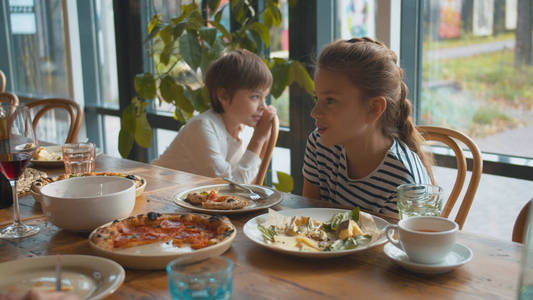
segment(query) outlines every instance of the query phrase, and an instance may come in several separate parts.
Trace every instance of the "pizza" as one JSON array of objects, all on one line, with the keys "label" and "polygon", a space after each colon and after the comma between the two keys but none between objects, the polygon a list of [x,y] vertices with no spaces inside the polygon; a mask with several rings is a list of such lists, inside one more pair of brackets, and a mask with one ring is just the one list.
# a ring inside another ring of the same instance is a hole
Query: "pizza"
[{"label": "pizza", "polygon": [[144,189],[146,183],[145,179],[139,176],[135,175],[122,173],[112,172],[93,172],[89,173],[65,174],[60,176],[52,177],[42,177],[32,182],[31,191],[36,194],[40,195],[40,189],[49,183],[50,183],[70,178],[86,176],[116,176],[126,178],[134,181],[136,188],[136,195],[138,196]]},{"label": "pizza", "polygon": [[130,217],[120,220],[116,220],[109,224],[98,228],[91,235],[91,241],[99,248],[107,250],[114,250],[127,248],[161,242],[165,242],[170,244],[175,247],[183,247],[188,246],[193,249],[201,249],[221,242],[228,238],[235,230],[228,218],[224,216],[212,216],[197,214],[163,214],[152,212]]},{"label": "pizza", "polygon": [[212,190],[209,192],[192,192],[187,195],[185,201],[197,206],[208,209],[229,210],[240,209],[248,205],[248,202],[244,199],[240,197],[232,195],[219,195],[216,190]]}]

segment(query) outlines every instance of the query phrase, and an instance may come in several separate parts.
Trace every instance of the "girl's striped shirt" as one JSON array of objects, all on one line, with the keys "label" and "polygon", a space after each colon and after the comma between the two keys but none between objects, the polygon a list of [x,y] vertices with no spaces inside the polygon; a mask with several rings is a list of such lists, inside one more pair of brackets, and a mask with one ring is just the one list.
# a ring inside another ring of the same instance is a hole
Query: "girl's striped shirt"
[{"label": "girl's striped shirt", "polygon": [[379,166],[366,177],[359,179],[350,179],[347,174],[347,166],[346,155],[344,147],[337,145],[327,147],[320,143],[320,134],[315,130],[310,134],[307,143],[302,171],[305,179],[320,188],[321,199],[351,206],[357,206],[375,212],[385,214],[397,214],[396,197],[396,189],[400,184],[409,183],[431,184],[431,179],[417,154],[409,149],[406,145],[399,141],[395,140]]}]

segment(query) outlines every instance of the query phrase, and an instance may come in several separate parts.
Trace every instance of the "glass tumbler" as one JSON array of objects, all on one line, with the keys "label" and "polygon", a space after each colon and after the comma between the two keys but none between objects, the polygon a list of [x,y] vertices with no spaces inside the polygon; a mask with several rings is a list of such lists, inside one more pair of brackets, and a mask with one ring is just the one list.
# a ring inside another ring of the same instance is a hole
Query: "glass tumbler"
[{"label": "glass tumbler", "polygon": [[402,184],[397,189],[398,194],[397,199],[397,203],[400,219],[404,219],[413,216],[440,216],[442,209],[442,189],[440,186],[427,184]]},{"label": "glass tumbler", "polygon": [[193,262],[186,258],[179,258],[172,261],[168,264],[166,268],[169,285],[169,291],[172,299],[231,299],[233,276],[233,263],[225,257],[220,256],[199,261]]},{"label": "glass tumbler", "polygon": [[95,171],[95,144],[91,143],[73,143],[71,144],[66,144],[62,146],[62,151],[66,174],[90,173]]}]

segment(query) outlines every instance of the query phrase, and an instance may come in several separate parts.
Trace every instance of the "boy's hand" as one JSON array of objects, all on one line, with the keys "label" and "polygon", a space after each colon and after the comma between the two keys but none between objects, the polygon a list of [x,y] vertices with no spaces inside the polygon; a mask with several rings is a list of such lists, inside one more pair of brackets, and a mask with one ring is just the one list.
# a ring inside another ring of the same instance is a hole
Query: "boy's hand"
[{"label": "boy's hand", "polygon": [[266,106],[264,110],[261,118],[258,122],[255,127],[254,132],[252,139],[257,136],[257,138],[263,142],[268,138],[271,130],[272,124],[272,120],[276,114],[277,112],[276,108],[271,105],[267,106]]},{"label": "boy's hand", "polygon": [[270,105],[265,107],[261,119],[257,123],[255,127],[253,135],[248,146],[248,150],[259,154],[264,143],[268,139],[270,135],[272,124],[272,120],[277,112],[276,108]]}]

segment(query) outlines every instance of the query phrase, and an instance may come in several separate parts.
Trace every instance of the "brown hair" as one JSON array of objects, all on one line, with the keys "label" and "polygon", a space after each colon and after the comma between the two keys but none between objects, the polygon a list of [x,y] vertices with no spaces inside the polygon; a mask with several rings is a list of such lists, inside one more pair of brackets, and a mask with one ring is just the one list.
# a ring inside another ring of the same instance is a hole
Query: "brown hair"
[{"label": "brown hair", "polygon": [[226,91],[231,100],[238,89],[270,88],[272,84],[272,74],[264,62],[256,54],[244,49],[239,49],[229,52],[220,58],[216,60],[211,64],[206,72],[205,82],[210,99],[211,105],[214,111],[220,113],[224,112],[223,108],[217,96],[217,92],[221,87]]},{"label": "brown hair", "polygon": [[385,136],[398,139],[404,143],[419,156],[433,183],[434,179],[431,168],[433,160],[432,155],[421,150],[421,144],[425,141],[417,130],[411,116],[411,104],[407,97],[408,90],[407,86],[403,81],[403,71],[397,64],[397,57],[395,53],[379,41],[366,37],[347,40],[338,40],[324,47],[319,57],[317,68],[342,73],[362,92],[363,98],[367,99],[380,96],[384,97],[387,102],[386,109],[380,119],[382,131]]}]

